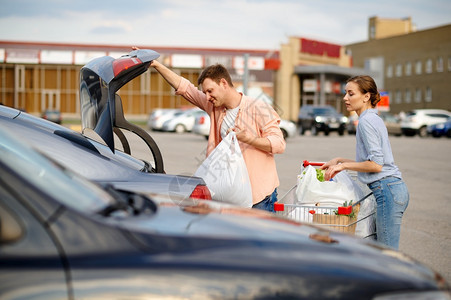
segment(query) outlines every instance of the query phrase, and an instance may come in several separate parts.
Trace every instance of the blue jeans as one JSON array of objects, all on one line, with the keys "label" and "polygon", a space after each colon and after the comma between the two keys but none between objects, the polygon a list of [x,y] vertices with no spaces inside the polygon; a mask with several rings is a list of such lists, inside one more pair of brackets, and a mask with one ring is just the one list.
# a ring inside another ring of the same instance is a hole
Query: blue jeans
[{"label": "blue jeans", "polygon": [[369,184],[368,186],[372,191],[375,197],[377,206],[376,215],[376,227],[377,241],[395,249],[398,249],[400,236],[401,223],[403,214],[407,207],[409,202],[409,194],[406,186],[402,179],[390,176]]},{"label": "blue jeans", "polygon": [[255,208],[268,211],[271,212],[275,212],[274,209],[274,204],[277,200],[277,195],[278,195],[277,191],[277,187],[272,194],[265,197],[262,201],[258,203],[253,205],[252,208]]}]

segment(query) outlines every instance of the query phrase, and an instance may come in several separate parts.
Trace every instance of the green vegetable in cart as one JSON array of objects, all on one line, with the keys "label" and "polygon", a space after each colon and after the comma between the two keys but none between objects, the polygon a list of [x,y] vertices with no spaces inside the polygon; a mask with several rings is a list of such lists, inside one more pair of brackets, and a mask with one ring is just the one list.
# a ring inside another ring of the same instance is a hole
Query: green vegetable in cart
[{"label": "green vegetable in cart", "polygon": [[317,169],[316,170],[316,174],[317,178],[320,182],[324,182],[325,180],[324,181],[325,170]]}]

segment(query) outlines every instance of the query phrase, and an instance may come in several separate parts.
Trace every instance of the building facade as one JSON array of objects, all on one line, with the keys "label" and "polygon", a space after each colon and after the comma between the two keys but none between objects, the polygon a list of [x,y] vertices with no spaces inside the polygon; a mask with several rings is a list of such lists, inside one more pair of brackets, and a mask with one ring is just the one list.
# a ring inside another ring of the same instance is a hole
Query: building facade
[{"label": "building facade", "polygon": [[435,108],[451,110],[451,98],[449,90],[451,86],[451,24],[422,31],[414,31],[404,34],[393,35],[388,37],[371,39],[365,42],[347,45],[345,50],[352,55],[354,67],[365,69],[374,74],[379,89],[388,92],[390,103],[389,108],[392,113],[406,112],[414,109]]},{"label": "building facade", "polygon": [[[451,110],[451,103],[448,89],[451,83],[451,25],[443,26],[416,32],[410,18],[396,20],[373,17],[369,19],[367,41],[344,46],[300,37],[290,37],[286,44],[282,44],[279,51],[275,50],[224,49],[141,47],[155,50],[161,54],[159,60],[179,74],[195,83],[202,69],[212,64],[221,63],[230,71],[235,87],[244,89],[254,87],[273,98],[276,109],[282,118],[296,121],[300,108],[303,104],[330,105],[347,115],[342,99],[345,82],[351,76],[365,74],[373,76],[381,92],[388,93],[389,104],[386,108],[395,113],[420,108],[439,108]],[[52,44],[0,41],[0,103],[38,114],[48,108],[57,108],[65,115],[79,116],[79,69],[93,58],[107,55],[117,57],[130,52],[131,46],[86,45],[70,44]],[[175,95],[172,88],[152,68],[130,82],[119,91],[127,115],[146,115],[156,108],[176,108],[190,105],[187,101]],[[248,68],[244,68],[245,60]]]},{"label": "building facade", "polygon": [[361,74],[364,70],[352,68],[352,57],[346,54],[344,46],[298,37],[290,37],[288,43],[281,46],[280,54],[281,66],[276,75],[276,102],[286,119],[297,121],[299,111],[301,106],[305,104],[322,105],[330,105],[334,107],[339,111],[344,111],[342,100],[343,96],[343,86],[346,80],[353,75]]},{"label": "building facade", "polygon": [[[59,110],[66,116],[72,116],[76,118],[80,116],[79,93],[79,71],[81,67],[94,58],[108,55],[117,58],[132,51],[130,46],[87,45],[67,44],[47,44],[22,42],[0,41],[0,102],[5,105],[22,109],[33,114],[38,114],[48,108],[54,108]],[[174,48],[148,47],[140,46],[157,51],[161,55],[159,60],[179,74],[196,84],[199,75],[203,68],[211,64],[220,63],[229,69],[234,85],[239,88],[243,83],[244,74],[247,74],[248,87],[257,87],[269,96],[273,98],[274,72],[279,66],[278,52],[261,50],[245,50]],[[189,106],[188,102],[180,97],[175,95],[173,90],[156,71],[151,69],[127,84],[118,92],[123,100],[124,112],[129,115],[146,115],[156,108],[177,108]],[[244,61],[248,61],[248,68],[244,69]]]}]

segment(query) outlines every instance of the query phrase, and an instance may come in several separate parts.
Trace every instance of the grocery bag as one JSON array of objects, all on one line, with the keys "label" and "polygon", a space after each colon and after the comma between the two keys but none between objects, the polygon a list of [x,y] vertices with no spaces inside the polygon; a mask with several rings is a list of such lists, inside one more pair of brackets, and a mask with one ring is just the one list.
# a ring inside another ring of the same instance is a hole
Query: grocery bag
[{"label": "grocery bag", "polygon": [[195,176],[203,178],[212,195],[213,200],[230,203],[243,207],[252,207],[252,193],[251,186],[247,169],[235,132],[232,131],[227,135],[202,163],[193,176]]},{"label": "grocery bag", "polygon": [[298,179],[296,191],[296,197],[298,202],[303,205],[320,206],[326,206],[337,207],[343,205],[343,202],[353,200],[354,202],[358,199],[358,195],[356,195],[350,176],[345,172],[341,172],[335,175],[334,179],[331,181],[326,181],[322,182],[317,179],[316,171],[315,168],[309,165],[304,169],[303,173],[298,176]]}]

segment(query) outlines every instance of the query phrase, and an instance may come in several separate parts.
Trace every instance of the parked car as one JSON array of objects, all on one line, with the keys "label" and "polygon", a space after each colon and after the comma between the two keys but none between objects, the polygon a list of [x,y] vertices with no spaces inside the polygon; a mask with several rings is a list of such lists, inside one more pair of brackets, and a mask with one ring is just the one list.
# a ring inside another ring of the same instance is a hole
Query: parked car
[{"label": "parked car", "polygon": [[58,124],[61,124],[62,122],[62,116],[60,111],[55,109],[47,109],[42,112],[41,117],[42,118]]},{"label": "parked car", "polygon": [[297,132],[297,127],[295,123],[294,122],[283,119],[281,119],[279,126],[283,134],[284,139],[287,139],[288,137],[292,137],[296,135],[298,131]]},{"label": "parked car", "polygon": [[318,135],[318,133],[322,131],[325,135],[329,135],[330,131],[337,131],[339,135],[344,135],[346,128],[347,121],[347,117],[346,117],[339,113],[331,106],[323,106],[307,105],[303,105],[300,110],[298,117],[298,127],[301,134],[304,134],[307,130],[311,130],[312,135]]},{"label": "parked car", "polygon": [[172,117],[168,119],[164,122],[162,127],[162,131],[171,132],[181,133],[186,132],[191,132],[195,123],[195,117],[202,114],[202,110],[196,107],[197,108],[193,108],[175,113]]},{"label": "parked car", "polygon": [[348,121],[346,127],[346,131],[347,129],[348,134],[356,134],[356,131],[358,123],[359,116],[357,114],[353,113],[348,117]]},{"label": "parked car", "polygon": [[160,195],[142,195],[95,184],[59,166],[7,133],[5,127],[0,128],[0,295],[6,300],[29,299],[245,299],[409,299],[449,299],[449,287],[439,274],[399,252],[353,236],[283,219],[264,211],[234,207],[209,201],[186,199],[176,202]]},{"label": "parked car", "polygon": [[160,108],[152,111],[152,112],[149,116],[148,122],[147,124],[149,129],[152,130],[157,131],[161,131],[163,127],[164,122],[165,122],[181,111],[180,109],[164,109]]},{"label": "parked car", "polygon": [[201,112],[201,113],[196,116],[195,123],[192,130],[195,134],[201,135],[208,139],[210,130],[210,118],[208,114],[204,111]]},{"label": "parked car", "polygon": [[[210,117],[205,111],[201,111],[196,117],[194,126],[193,127],[192,132],[196,134],[201,135],[208,139],[210,128]],[[285,139],[295,136],[297,132],[296,124],[294,122],[282,119],[279,126]]]},{"label": "parked car", "polygon": [[389,135],[400,136],[402,135],[401,124],[401,120],[396,116],[388,112],[379,112],[379,115],[382,119],[383,120],[386,127]]},{"label": "parked car", "polygon": [[417,134],[421,137],[427,136],[427,126],[436,124],[446,122],[451,115],[450,111],[439,109],[417,109],[407,113],[405,118],[401,122],[401,128],[404,135],[409,136],[413,136]]},{"label": "parked car", "polygon": [[[123,114],[121,101],[119,96],[113,97],[118,88],[116,80],[120,80],[123,84],[139,75],[139,71],[146,72],[145,65],[150,63],[147,51],[138,51],[117,60],[102,57],[89,63],[92,69],[85,66],[81,70],[80,96],[82,111],[91,115],[82,117],[83,123],[92,127],[106,137],[110,144],[106,143],[104,139],[92,129],[85,127],[82,134],[65,127],[5,106],[0,106],[0,125],[10,130],[13,134],[20,136],[34,147],[67,168],[87,178],[103,184],[108,184],[135,192],[151,192],[184,197],[195,197],[207,199],[211,199],[210,193],[203,179],[195,177],[165,174],[162,157],[157,144],[146,131],[126,121]],[[145,159],[138,159],[130,155],[133,147],[126,133],[136,134],[148,147]],[[124,70],[116,67],[117,77],[110,77],[109,68],[113,65],[117,66],[117,62],[122,62]],[[137,59],[141,59],[139,65],[145,68],[139,69],[126,65],[129,59],[134,63]],[[101,114],[106,110],[115,106],[115,115]],[[150,59],[154,59],[157,55],[151,52]],[[115,140],[121,142],[116,148]],[[96,103],[98,96],[101,104]],[[102,84],[97,84],[106,77]],[[98,137],[95,141],[91,136]],[[114,131],[116,139],[112,138]]]},{"label": "parked car", "polygon": [[445,122],[432,125],[428,126],[427,129],[428,135],[432,135],[433,137],[438,138],[444,136],[451,138],[451,118],[447,118],[449,119]]},{"label": "parked car", "polygon": [[6,106],[0,106],[0,126],[8,129],[13,134],[21,137],[32,146],[65,167],[87,178],[103,184],[108,184],[130,190],[144,192],[150,192],[190,197],[197,197],[211,200],[211,195],[203,179],[195,177],[157,173],[154,168],[153,163],[140,159],[135,158],[128,154],[116,149],[114,153],[105,145],[69,128],[62,126]]},{"label": "parked car", "polygon": [[[389,135],[400,136],[402,135],[402,132],[400,123],[400,119],[396,116],[388,112],[379,112],[379,115],[384,122],[385,125],[387,129]],[[348,134],[355,134],[358,122],[358,115],[354,114],[348,118],[347,129]]]}]

